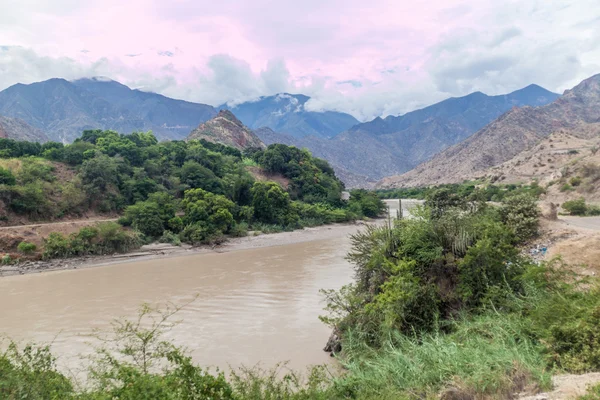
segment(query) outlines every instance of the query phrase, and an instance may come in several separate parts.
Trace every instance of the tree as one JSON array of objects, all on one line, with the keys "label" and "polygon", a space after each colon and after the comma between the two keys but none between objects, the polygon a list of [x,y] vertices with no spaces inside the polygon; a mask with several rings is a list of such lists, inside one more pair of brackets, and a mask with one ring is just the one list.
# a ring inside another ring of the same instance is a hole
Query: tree
[{"label": "tree", "polygon": [[294,220],[294,216],[291,210],[289,195],[275,182],[266,181],[268,182],[255,182],[252,188],[252,192],[253,198],[252,205],[254,209],[255,217],[258,221],[275,224],[287,225]]},{"label": "tree", "polygon": [[181,182],[191,188],[200,188],[212,192],[219,193],[223,192],[222,184],[216,175],[209,169],[194,161],[186,161],[182,167],[180,173]]}]

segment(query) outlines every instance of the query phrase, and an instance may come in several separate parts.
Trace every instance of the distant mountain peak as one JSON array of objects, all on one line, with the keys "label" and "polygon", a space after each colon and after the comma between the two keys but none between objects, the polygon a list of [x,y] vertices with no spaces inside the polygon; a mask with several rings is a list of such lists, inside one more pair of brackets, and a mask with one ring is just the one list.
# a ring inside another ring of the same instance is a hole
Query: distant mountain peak
[{"label": "distant mountain peak", "polygon": [[214,119],[218,118],[222,118],[227,120],[238,126],[243,127],[243,123],[229,110],[223,109],[219,111],[217,115]]}]

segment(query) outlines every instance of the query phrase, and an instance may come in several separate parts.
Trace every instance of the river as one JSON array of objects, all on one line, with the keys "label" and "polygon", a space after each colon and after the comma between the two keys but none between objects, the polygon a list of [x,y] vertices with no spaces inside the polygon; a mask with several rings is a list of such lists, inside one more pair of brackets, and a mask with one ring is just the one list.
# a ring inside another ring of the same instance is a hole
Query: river
[{"label": "river", "polygon": [[159,305],[169,302],[179,306],[199,297],[179,312],[174,319],[183,321],[167,335],[176,343],[189,348],[195,361],[204,366],[217,366],[221,368],[257,365],[268,367],[287,360],[290,367],[302,369],[306,366],[328,362],[331,358],[322,350],[331,330],[317,319],[323,312],[323,302],[319,290],[323,288],[339,288],[352,280],[352,266],[343,258],[349,249],[349,238],[345,235],[338,238],[222,253],[212,253],[118,264],[78,270],[68,270],[1,278],[0,283],[0,332],[17,341],[52,342],[53,352],[60,356],[59,363],[73,369],[79,362],[78,354],[89,352],[88,335],[94,327],[106,331],[115,317],[133,317],[142,302]]},{"label": "river", "polygon": [[[173,342],[189,349],[195,361],[204,366],[216,366],[222,369],[260,364],[264,367],[271,367],[280,362],[289,362],[290,367],[298,369],[330,361],[330,357],[322,349],[331,331],[317,317],[323,313],[323,300],[319,289],[336,289],[352,281],[353,271],[345,256],[350,248],[349,232],[357,231],[358,227],[334,228],[323,227],[321,233],[303,242],[217,253],[208,253],[147,260],[82,269],[57,271],[0,278],[0,333],[20,342],[52,343],[53,353],[59,356],[59,365],[74,369],[82,363],[78,355],[90,352],[89,334],[93,329],[108,330],[112,321],[119,317],[133,318],[142,303],[161,306],[167,303],[183,305],[198,297],[178,313],[174,319],[183,321],[167,335]],[[395,215],[394,204],[391,200],[391,214]]]}]

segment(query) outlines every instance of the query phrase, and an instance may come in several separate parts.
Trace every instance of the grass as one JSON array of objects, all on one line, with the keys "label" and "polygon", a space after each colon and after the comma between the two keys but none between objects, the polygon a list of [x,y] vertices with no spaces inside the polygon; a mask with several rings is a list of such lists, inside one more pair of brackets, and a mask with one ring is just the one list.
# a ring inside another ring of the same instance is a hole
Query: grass
[{"label": "grass", "polygon": [[1,159],[0,157],[0,168],[8,169],[9,170],[13,173],[18,173],[21,169],[23,164],[21,159],[15,158]]},{"label": "grass", "polygon": [[525,386],[534,385],[545,390],[551,386],[551,375],[547,370],[543,346],[527,336],[527,322],[515,315],[488,314],[472,319],[464,319],[454,324],[454,332],[450,334],[436,333],[417,338],[413,338],[393,333],[382,349],[369,349],[359,337],[350,337],[343,346],[347,355],[345,366],[349,371],[337,384],[350,392],[355,392],[358,398],[368,397],[374,395],[378,398],[430,397],[450,388],[474,397],[508,397],[513,393],[521,391]]}]

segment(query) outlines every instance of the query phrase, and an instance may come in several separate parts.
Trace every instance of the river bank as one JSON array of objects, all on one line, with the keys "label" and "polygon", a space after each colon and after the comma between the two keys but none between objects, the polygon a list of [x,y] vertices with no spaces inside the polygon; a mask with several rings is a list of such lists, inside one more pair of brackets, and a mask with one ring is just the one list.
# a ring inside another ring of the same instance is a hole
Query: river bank
[{"label": "river bank", "polygon": [[295,231],[266,234],[252,231],[247,237],[231,238],[219,245],[212,245],[192,246],[183,244],[179,246],[155,243],[143,246],[135,251],[127,253],[103,256],[94,256],[76,257],[63,259],[27,261],[11,265],[0,266],[0,277],[65,270],[91,268],[110,265],[175,257],[187,255],[230,252],[234,251],[287,245],[314,241],[318,241],[345,237],[356,232],[367,224],[373,224],[382,223],[383,220],[375,220],[370,222],[360,221],[353,223],[326,225],[301,229]]}]

